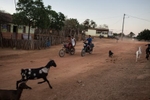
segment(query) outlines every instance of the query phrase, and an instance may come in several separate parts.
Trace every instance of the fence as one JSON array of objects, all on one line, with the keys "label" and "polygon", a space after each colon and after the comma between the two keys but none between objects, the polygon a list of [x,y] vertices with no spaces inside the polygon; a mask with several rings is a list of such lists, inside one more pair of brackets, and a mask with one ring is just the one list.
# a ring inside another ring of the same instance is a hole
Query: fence
[{"label": "fence", "polygon": [[52,45],[56,45],[62,43],[65,39],[65,37],[51,36],[46,37],[49,39],[45,39],[33,40],[21,40],[9,39],[5,39],[1,40],[4,41],[2,43],[3,47],[9,47],[19,49],[29,50],[34,49],[40,49],[44,48],[44,49]]}]

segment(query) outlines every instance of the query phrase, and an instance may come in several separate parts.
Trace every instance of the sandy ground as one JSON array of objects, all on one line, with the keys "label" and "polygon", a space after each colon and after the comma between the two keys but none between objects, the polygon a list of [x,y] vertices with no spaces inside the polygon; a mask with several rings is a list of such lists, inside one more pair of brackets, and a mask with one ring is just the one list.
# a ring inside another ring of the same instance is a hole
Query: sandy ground
[{"label": "sandy ground", "polygon": [[[23,68],[35,68],[43,66],[47,64],[50,59],[54,59],[57,64],[57,67],[52,67],[49,72],[48,79],[53,87],[53,89],[49,88],[47,83],[37,84],[37,82],[42,81],[42,79],[36,80],[31,80],[27,82],[27,85],[31,86],[33,90],[24,90],[21,97],[21,100],[150,100],[150,61],[145,60],[145,51],[146,45],[145,47],[146,42],[141,42],[130,40],[124,39],[117,42],[113,39],[104,39],[94,38],[93,42],[95,45],[94,50],[92,54],[87,54],[83,57],[81,57],[81,50],[83,45],[82,41],[77,42],[75,55],[71,55],[67,54],[63,57],[59,57],[58,53],[62,46],[63,45],[51,46],[50,48],[43,50],[33,50],[27,51],[23,50],[3,49],[0,48],[0,89],[15,89],[17,80],[21,79],[20,70]],[[138,59],[138,62],[135,62],[135,52],[139,46],[143,47],[142,48],[142,54],[140,59]],[[114,54],[113,58],[108,58],[108,50],[113,50]]]}]

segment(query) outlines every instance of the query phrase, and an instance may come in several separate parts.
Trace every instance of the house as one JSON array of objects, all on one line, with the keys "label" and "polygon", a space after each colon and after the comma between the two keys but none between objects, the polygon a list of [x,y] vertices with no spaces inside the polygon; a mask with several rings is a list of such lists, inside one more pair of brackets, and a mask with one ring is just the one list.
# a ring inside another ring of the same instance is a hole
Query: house
[{"label": "house", "polygon": [[[24,36],[25,38],[28,34],[28,32],[29,26],[21,25],[19,25],[19,26],[12,23],[12,15],[8,14],[6,15],[9,16],[10,19],[8,23],[6,24],[2,24],[0,27],[2,32],[3,38],[10,39],[23,39]],[[31,27],[30,28],[30,34],[31,36],[29,37],[34,38],[34,33],[35,29]],[[2,13],[5,14],[7,13]]]},{"label": "house", "polygon": [[98,36],[107,37],[108,37],[109,29],[99,28],[89,28],[85,33],[87,35],[96,36],[100,37]]},{"label": "house", "polygon": [[[23,36],[25,40],[27,35],[28,37],[28,31],[29,27],[27,26],[22,26],[24,25],[18,26],[17,25],[10,23],[6,24],[1,25],[1,27],[3,38],[10,39],[23,39]],[[30,28],[30,32],[31,36],[30,37],[34,38],[34,31],[35,29],[34,28]]]}]

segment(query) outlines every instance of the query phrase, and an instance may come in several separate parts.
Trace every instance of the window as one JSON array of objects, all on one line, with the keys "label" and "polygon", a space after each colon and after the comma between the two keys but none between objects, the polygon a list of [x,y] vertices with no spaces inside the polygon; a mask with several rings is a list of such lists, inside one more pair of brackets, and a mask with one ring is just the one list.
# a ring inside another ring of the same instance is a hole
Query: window
[{"label": "window", "polygon": [[99,34],[103,31],[100,31],[96,30],[96,34]]},{"label": "window", "polygon": [[2,32],[7,32],[7,26],[8,25],[4,24],[1,26]]}]

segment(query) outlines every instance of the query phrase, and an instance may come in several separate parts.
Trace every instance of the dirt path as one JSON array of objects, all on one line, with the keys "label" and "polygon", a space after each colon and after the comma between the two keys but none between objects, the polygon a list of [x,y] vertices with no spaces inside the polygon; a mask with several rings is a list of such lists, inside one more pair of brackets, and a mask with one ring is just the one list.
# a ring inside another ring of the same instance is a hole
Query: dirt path
[{"label": "dirt path", "polygon": [[[57,68],[51,67],[48,77],[54,89],[49,89],[47,83],[37,84],[38,80],[28,81],[27,84],[32,87],[32,90],[24,90],[21,97],[21,100],[150,100],[150,62],[145,59],[145,44],[147,43],[129,40],[125,40],[117,42],[111,39],[103,39],[95,38],[93,41],[95,45],[94,49],[93,54],[86,54],[85,57],[81,57],[80,54],[82,48],[83,42],[77,42],[76,51],[75,55],[72,56],[67,54],[62,58],[58,57],[58,52],[61,48],[62,45],[53,46],[49,49],[43,50],[28,51],[20,50],[0,49],[0,89],[15,89],[15,82],[21,78],[20,73],[20,68],[34,68],[42,66],[46,64],[50,59],[54,59],[57,64]],[[138,46],[142,46],[142,51],[143,53],[140,59],[135,63],[135,51],[137,50]],[[108,55],[108,51],[111,50],[114,52],[114,57],[109,59]]]}]

